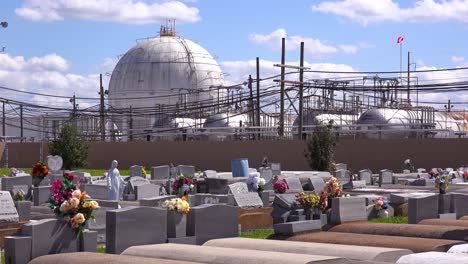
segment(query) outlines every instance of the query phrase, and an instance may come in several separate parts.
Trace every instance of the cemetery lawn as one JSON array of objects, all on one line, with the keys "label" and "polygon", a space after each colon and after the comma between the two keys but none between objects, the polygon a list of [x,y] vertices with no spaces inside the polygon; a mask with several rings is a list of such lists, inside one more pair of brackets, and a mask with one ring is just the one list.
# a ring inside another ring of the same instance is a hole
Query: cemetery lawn
[{"label": "cemetery lawn", "polygon": [[370,222],[381,223],[398,224],[408,224],[408,217],[398,216],[397,217],[393,217],[385,219],[376,218],[371,220]]},{"label": "cemetery lawn", "polygon": [[271,235],[275,234],[273,230],[252,230],[254,231],[246,232],[241,234],[240,237],[247,238],[261,239],[265,239]]},{"label": "cemetery lawn", "polygon": [[99,247],[97,247],[96,252],[99,253],[106,253],[106,248],[103,246]]},{"label": "cemetery lawn", "polygon": [[[76,169],[73,171],[86,172],[87,172],[91,174],[91,176],[103,176],[104,173],[108,172],[108,169]],[[120,174],[126,176],[124,175],[129,175],[129,170],[127,169],[119,169]]]},{"label": "cemetery lawn", "polygon": [[[0,177],[7,176],[5,175],[10,175],[11,171],[11,169],[9,168],[0,168]],[[32,168],[18,168],[21,170],[25,171],[26,173],[30,173]]]}]

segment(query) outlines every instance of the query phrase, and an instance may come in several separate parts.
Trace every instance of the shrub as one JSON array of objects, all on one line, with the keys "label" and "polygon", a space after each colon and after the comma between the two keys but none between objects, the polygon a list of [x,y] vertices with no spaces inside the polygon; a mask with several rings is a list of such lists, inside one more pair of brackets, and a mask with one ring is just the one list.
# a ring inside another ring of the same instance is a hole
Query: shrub
[{"label": "shrub", "polygon": [[57,139],[53,141],[49,145],[49,151],[51,155],[60,155],[63,159],[63,167],[69,170],[73,168],[77,168],[82,167],[86,165],[86,161],[88,154],[88,145],[84,138],[80,137],[77,132],[76,127],[71,124],[65,124],[62,128],[60,133]]},{"label": "shrub", "polygon": [[330,171],[331,169],[334,158],[334,154],[336,143],[336,138],[331,131],[332,127],[332,122],[327,126],[317,126],[314,131],[312,137],[307,140],[306,147],[305,156],[307,159],[311,168],[318,171]]}]

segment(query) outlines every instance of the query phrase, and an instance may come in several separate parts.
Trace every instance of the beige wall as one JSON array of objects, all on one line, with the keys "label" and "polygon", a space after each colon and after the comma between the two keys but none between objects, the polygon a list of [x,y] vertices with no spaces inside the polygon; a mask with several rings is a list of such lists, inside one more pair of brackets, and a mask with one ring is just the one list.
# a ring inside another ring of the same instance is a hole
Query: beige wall
[{"label": "beige wall", "polygon": [[[309,170],[309,166],[303,155],[305,147],[305,143],[301,141],[229,141],[223,142],[204,141],[200,142],[142,142],[120,143],[91,143],[88,161],[88,168],[108,168],[113,159],[119,160],[119,168],[127,168],[136,163],[148,167],[172,163],[176,164],[192,164],[196,166],[197,170],[212,169],[220,171],[230,171],[230,159],[241,158],[248,158],[251,167],[258,167],[264,155],[268,156],[270,161],[281,162],[283,170]],[[416,167],[430,168],[435,167],[457,167],[468,163],[468,139],[420,139],[378,140],[361,140],[341,139],[336,150],[336,160],[347,164],[355,172],[360,169],[369,168],[375,171],[379,169],[387,168],[397,171],[403,170],[403,160],[410,158]],[[30,167],[39,158],[40,148],[40,143],[9,143],[9,165],[19,167]],[[47,154],[47,146],[43,149],[45,157]]]}]

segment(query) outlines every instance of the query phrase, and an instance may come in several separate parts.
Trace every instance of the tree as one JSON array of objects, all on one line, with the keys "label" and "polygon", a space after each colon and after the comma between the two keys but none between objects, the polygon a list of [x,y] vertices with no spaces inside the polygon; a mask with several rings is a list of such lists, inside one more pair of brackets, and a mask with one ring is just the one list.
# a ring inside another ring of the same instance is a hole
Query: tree
[{"label": "tree", "polygon": [[331,167],[334,160],[334,154],[336,143],[336,138],[332,131],[332,121],[327,126],[323,125],[317,126],[314,130],[312,137],[307,140],[306,147],[305,156],[307,159],[311,168],[318,171],[327,171],[331,170]]},{"label": "tree", "polygon": [[88,153],[88,145],[86,141],[81,137],[77,133],[76,127],[72,124],[65,124],[62,128],[57,140],[52,141],[49,145],[49,151],[51,155],[60,155],[63,159],[63,167],[69,170],[73,168],[77,168],[85,166]]}]

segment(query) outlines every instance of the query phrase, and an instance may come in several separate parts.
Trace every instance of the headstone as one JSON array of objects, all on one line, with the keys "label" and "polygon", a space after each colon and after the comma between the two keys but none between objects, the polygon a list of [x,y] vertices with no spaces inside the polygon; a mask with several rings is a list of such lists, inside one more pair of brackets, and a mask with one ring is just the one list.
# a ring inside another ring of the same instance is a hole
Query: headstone
[{"label": "headstone", "polygon": [[450,194],[439,194],[439,198],[438,213],[441,214],[446,214],[451,213],[452,197],[452,195]]},{"label": "headstone", "polygon": [[366,202],[365,198],[361,197],[347,197],[345,198],[335,198],[332,200],[331,221],[332,224],[338,224],[346,222],[359,221],[367,221],[367,217]]},{"label": "headstone", "polygon": [[107,182],[105,185],[97,184],[81,184],[80,188],[81,190],[86,192],[92,199],[105,200],[109,199],[108,194]]},{"label": "headstone", "polygon": [[279,163],[271,163],[270,165],[271,171],[272,169],[273,176],[277,176],[281,175],[281,164]]},{"label": "headstone", "polygon": [[335,165],[335,169],[338,170],[347,170],[347,164],[342,163],[338,163],[336,164]]},{"label": "headstone", "polygon": [[348,185],[351,180],[351,175],[350,171],[341,169],[335,171],[335,176],[342,185]]},{"label": "headstone", "polygon": [[408,224],[416,224],[425,219],[430,219],[437,218],[439,213],[438,214],[439,196],[437,195],[428,195],[424,196],[410,198],[408,200]]},{"label": "headstone", "polygon": [[412,172],[410,170],[406,169],[404,169],[403,172],[403,174],[409,174]]},{"label": "headstone", "polygon": [[130,167],[129,172],[129,176],[132,177],[138,177],[136,176],[146,178],[146,175],[143,175],[142,170],[142,166],[136,165],[134,165]]},{"label": "headstone", "polygon": [[63,165],[63,160],[61,156],[57,155],[54,156],[50,155],[48,156],[47,157],[47,164],[48,168],[51,173],[56,173],[60,171]]},{"label": "headstone", "polygon": [[288,192],[302,192],[304,191],[301,183],[299,178],[291,177],[284,179],[288,186]]},{"label": "headstone", "polygon": [[392,184],[393,182],[393,172],[390,170],[384,169],[379,172],[379,185],[386,184]]},{"label": "headstone", "polygon": [[238,206],[242,208],[259,208],[263,207],[263,202],[259,196],[257,192],[248,192],[248,188],[246,183],[244,182],[239,182],[229,185],[228,186],[230,192],[234,195],[234,199],[237,205]]},{"label": "headstone", "polygon": [[454,194],[456,193],[452,194],[452,212],[456,213],[457,219],[462,217],[464,216],[468,216],[468,205],[467,207],[468,201],[468,195],[464,194]]},{"label": "headstone", "polygon": [[295,194],[276,194],[274,199],[273,201],[273,205],[279,206],[279,207],[291,210],[291,209],[295,209],[297,206],[296,198],[297,198]]},{"label": "headstone", "polygon": [[139,245],[145,245],[162,243],[166,243],[167,239],[167,212],[165,209],[150,207],[128,207],[114,210],[108,210],[106,214],[106,253],[119,254],[129,247]]},{"label": "headstone", "polygon": [[416,192],[412,193],[391,193],[389,199],[390,203],[395,204],[400,204],[407,203],[409,198],[422,197],[428,196],[429,195],[433,195],[433,193],[421,192]]},{"label": "headstone", "polygon": [[153,198],[147,198],[141,199],[139,200],[139,204],[140,206],[151,207],[162,207],[162,205],[164,202],[164,201],[172,199],[178,197],[174,195],[167,195],[165,196],[161,196]]},{"label": "headstone", "polygon": [[321,220],[307,220],[303,221],[298,221],[285,223],[275,224],[273,226],[275,234],[286,235],[292,235],[305,232],[313,232],[313,231],[317,232],[321,231],[322,223],[321,225]]},{"label": "headstone", "polygon": [[325,183],[323,179],[319,177],[310,177],[308,180],[308,186],[310,191],[314,191],[318,193],[325,188]]},{"label": "headstone", "polygon": [[418,168],[417,171],[419,173],[425,173],[426,171],[426,169],[422,168]]},{"label": "headstone", "polygon": [[38,206],[45,203],[48,203],[50,194],[50,186],[40,186],[38,187],[34,187],[32,188],[33,196],[33,204],[34,206]]},{"label": "headstone", "polygon": [[211,194],[226,194],[227,192],[228,179],[212,178],[206,178],[204,181],[205,184],[207,189],[206,191]]},{"label": "headstone", "polygon": [[177,166],[179,173],[180,174],[184,174],[190,176],[190,177],[194,177],[195,175],[195,166],[189,165],[179,165]]},{"label": "headstone", "polygon": [[19,221],[19,216],[15,206],[12,198],[10,192],[4,191],[0,191],[0,223],[15,223]]},{"label": "headstone", "polygon": [[228,195],[224,195],[204,194],[198,194],[198,193],[194,195],[189,195],[189,201],[191,198],[191,202],[189,202],[191,207],[206,204],[227,204],[228,202]]},{"label": "headstone", "polygon": [[92,212],[95,219],[94,221],[88,221],[87,224],[87,228],[90,230],[98,232],[98,236],[97,240],[99,244],[101,244],[105,243],[106,218],[106,214],[107,210],[111,210],[118,209],[119,203],[118,205],[118,201],[98,201],[100,207]]},{"label": "headstone", "polygon": [[204,173],[204,177],[209,178],[219,178],[217,172],[213,170],[205,170]]},{"label": "headstone", "polygon": [[90,182],[94,185],[99,185],[104,186],[102,185],[107,186],[107,180],[103,179],[105,180],[97,180]]},{"label": "headstone", "polygon": [[84,237],[82,237],[86,240],[85,236],[91,236],[91,239],[86,243],[81,243],[81,239],[76,236],[76,231],[70,227],[68,221],[53,219],[45,219],[23,225],[21,235],[32,237],[31,257],[34,258],[45,255],[52,254],[84,251],[91,252],[95,252],[97,245],[97,233],[92,231],[83,233]]},{"label": "headstone", "polygon": [[31,186],[25,185],[14,185],[10,191],[13,196],[13,198],[18,194],[22,194],[24,200],[28,200],[30,196]]},{"label": "headstone", "polygon": [[368,186],[373,184],[372,179],[372,171],[371,171],[367,169],[363,169],[365,170],[360,170],[358,176],[358,180],[364,180]]},{"label": "headstone", "polygon": [[24,176],[8,177],[1,177],[1,190],[4,191],[13,191],[11,190],[16,189],[20,188],[24,191],[26,196],[29,197],[31,193],[32,181],[32,176],[28,175]]},{"label": "headstone", "polygon": [[239,208],[231,206],[218,204],[206,204],[198,206],[191,207],[187,217],[187,236],[196,236],[197,244],[199,245],[203,244],[209,240],[222,238],[235,237],[239,237]]},{"label": "headstone", "polygon": [[264,179],[265,179],[266,184],[270,183],[273,179],[273,174],[274,176],[273,170],[268,168],[261,168],[259,169],[260,177]]},{"label": "headstone", "polygon": [[360,181],[351,181],[352,190],[353,189],[359,189],[366,188],[366,181],[362,180],[358,180]]},{"label": "headstone", "polygon": [[160,166],[152,167],[151,170],[151,178],[152,180],[165,179],[169,179],[170,177],[170,167],[167,165],[163,165],[165,166]]},{"label": "headstone", "polygon": [[145,178],[138,176],[132,176],[129,181],[130,191],[131,193],[135,193],[136,189],[135,191],[136,186],[140,186],[150,184],[150,181]]}]

